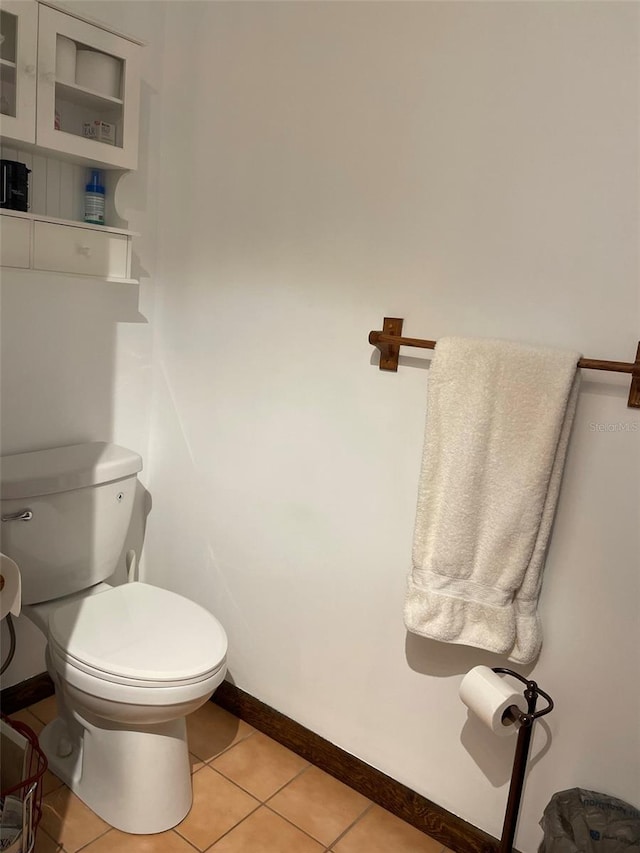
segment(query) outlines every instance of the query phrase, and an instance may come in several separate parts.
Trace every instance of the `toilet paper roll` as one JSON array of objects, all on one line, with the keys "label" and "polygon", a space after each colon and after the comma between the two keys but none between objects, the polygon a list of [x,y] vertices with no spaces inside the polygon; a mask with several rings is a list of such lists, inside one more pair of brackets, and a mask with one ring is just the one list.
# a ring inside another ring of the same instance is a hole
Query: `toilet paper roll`
[{"label": "toilet paper roll", "polygon": [[516,705],[523,713],[528,709],[523,693],[516,690],[487,666],[478,666],[468,672],[461,684],[459,692],[460,697],[466,706],[487,726],[496,734],[500,736],[508,736],[519,728],[512,723],[503,723],[503,717],[509,706]]},{"label": "toilet paper roll", "polygon": [[98,93],[116,98],[120,97],[121,71],[121,62],[118,58],[94,50],[81,48],[77,50],[76,61],[75,82],[79,85]]},{"label": "toilet paper roll", "polygon": [[0,619],[4,619],[10,611],[15,616],[20,615],[21,605],[21,580],[20,571],[16,563],[10,558],[3,554],[0,554]]},{"label": "toilet paper roll", "polygon": [[58,34],[56,45],[56,80],[67,83],[75,83],[76,69],[76,42],[62,35]]}]

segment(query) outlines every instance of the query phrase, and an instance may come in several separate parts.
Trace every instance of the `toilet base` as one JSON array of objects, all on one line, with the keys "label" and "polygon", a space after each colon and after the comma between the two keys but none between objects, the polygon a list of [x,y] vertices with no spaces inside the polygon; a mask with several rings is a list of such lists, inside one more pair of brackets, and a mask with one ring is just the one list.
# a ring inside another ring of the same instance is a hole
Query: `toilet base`
[{"label": "toilet base", "polygon": [[133,729],[123,729],[105,720],[90,721],[74,712],[71,727],[60,716],[46,726],[40,735],[40,742],[49,762],[50,769],[95,813],[112,826],[127,833],[148,834],[163,832],[177,825],[188,814],[192,801],[191,775],[184,718]]}]

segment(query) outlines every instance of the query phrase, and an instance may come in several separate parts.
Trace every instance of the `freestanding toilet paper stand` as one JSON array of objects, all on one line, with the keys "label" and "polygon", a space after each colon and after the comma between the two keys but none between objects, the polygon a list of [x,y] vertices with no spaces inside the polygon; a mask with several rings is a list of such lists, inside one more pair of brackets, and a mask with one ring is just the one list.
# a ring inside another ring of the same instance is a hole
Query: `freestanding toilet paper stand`
[{"label": "freestanding toilet paper stand", "polygon": [[[536,682],[525,678],[519,674],[507,668],[495,667],[492,672],[512,676],[525,685],[524,696],[527,702],[527,712],[523,713],[516,705],[511,706],[504,716],[519,726],[518,736],[508,798],[500,844],[498,849],[499,853],[512,853],[517,822],[523,789],[526,767],[532,735],[535,720],[553,711],[554,703],[550,696],[538,686]],[[536,712],[536,705],[540,695],[549,703],[544,709]]]}]

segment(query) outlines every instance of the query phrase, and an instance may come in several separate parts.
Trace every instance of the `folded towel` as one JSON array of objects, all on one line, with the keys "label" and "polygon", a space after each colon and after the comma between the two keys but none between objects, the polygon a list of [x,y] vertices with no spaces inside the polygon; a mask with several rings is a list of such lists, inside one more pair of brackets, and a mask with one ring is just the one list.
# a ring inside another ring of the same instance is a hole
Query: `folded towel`
[{"label": "folded towel", "polygon": [[547,546],[553,520],[578,390],[577,353],[531,347],[505,341],[446,338],[439,340],[430,370],[428,412],[413,545],[413,568],[409,577],[404,616],[408,631],[441,641],[475,646],[508,656],[513,662],[528,663],[538,656],[542,639],[537,607]]}]

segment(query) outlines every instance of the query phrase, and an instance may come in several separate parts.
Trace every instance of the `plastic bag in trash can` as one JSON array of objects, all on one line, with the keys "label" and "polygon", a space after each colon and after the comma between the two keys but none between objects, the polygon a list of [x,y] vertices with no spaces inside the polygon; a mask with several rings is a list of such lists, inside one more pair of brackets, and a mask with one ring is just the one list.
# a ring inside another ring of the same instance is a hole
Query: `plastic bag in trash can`
[{"label": "plastic bag in trash can", "polygon": [[540,824],[545,833],[540,853],[640,853],[640,811],[622,800],[607,795],[577,788],[555,793],[546,808]]}]

